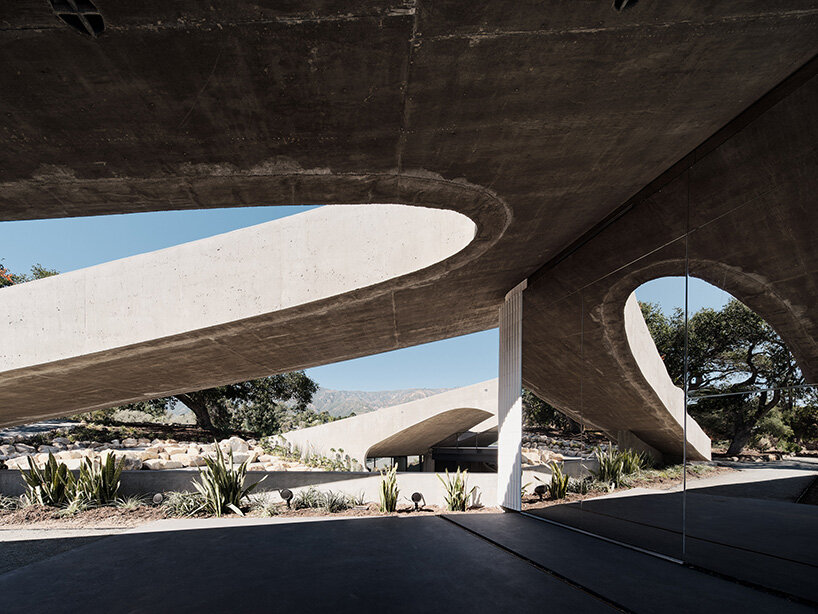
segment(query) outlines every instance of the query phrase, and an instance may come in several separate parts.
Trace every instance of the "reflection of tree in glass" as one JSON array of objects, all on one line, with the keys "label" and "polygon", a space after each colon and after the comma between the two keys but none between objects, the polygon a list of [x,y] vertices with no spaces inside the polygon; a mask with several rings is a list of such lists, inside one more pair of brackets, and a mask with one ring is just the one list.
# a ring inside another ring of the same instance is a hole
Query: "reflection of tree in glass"
[{"label": "reflection of tree in glass", "polygon": [[[793,426],[795,420],[801,420],[816,406],[806,390],[779,390],[803,384],[803,377],[785,343],[766,322],[740,302],[732,298],[722,309],[705,308],[689,316],[687,382],[689,391],[696,396],[732,394],[713,398],[697,398],[690,408],[691,414],[713,438],[730,440],[727,454],[734,455],[763,434],[788,443],[796,441]],[[681,387],[684,383],[685,324],[683,311],[677,308],[670,317],[665,316],[656,304],[641,303],[642,311],[657,347],[675,384]],[[770,391],[752,392],[759,389],[775,389]]]}]

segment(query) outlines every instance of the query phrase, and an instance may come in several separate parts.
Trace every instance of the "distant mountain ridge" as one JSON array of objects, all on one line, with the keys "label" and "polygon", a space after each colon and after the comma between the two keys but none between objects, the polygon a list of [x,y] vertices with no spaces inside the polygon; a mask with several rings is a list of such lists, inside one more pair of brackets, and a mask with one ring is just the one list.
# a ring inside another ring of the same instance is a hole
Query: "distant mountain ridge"
[{"label": "distant mountain ridge", "polygon": [[382,391],[350,391],[325,389],[321,388],[313,397],[313,401],[309,407],[317,412],[327,411],[332,417],[345,417],[353,413],[357,415],[370,412],[382,408],[397,405],[431,396],[449,390],[448,388],[430,389],[413,389]]}]

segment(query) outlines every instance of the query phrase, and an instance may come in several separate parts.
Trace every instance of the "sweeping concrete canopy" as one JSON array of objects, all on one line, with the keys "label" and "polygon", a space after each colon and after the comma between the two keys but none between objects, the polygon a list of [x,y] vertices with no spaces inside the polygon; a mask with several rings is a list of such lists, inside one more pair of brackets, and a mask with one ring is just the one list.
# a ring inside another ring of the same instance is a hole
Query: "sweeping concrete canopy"
[{"label": "sweeping concrete canopy", "polygon": [[[641,282],[676,270],[684,254],[659,251],[699,227],[695,274],[722,282],[780,331],[810,379],[818,372],[815,255],[816,103],[815,55],[818,50],[818,9],[808,0],[673,3],[644,0],[621,12],[604,2],[541,3],[328,2],[203,4],[195,1],[125,3],[97,0],[78,24],[39,0],[22,0],[1,6],[0,126],[6,146],[0,152],[0,221],[177,209],[280,204],[389,203],[449,210],[470,218],[476,228],[468,246],[434,264],[258,315],[240,310],[230,322],[99,346],[71,356],[46,347],[20,359],[20,349],[4,346],[0,377],[0,422],[10,423],[352,358],[491,328],[506,293],[526,277],[523,353],[523,382],[567,412],[611,433],[628,432],[667,454],[680,453],[681,428],[629,349],[624,304]],[[763,202],[731,238],[712,221],[759,197]],[[0,296],[5,312],[25,311],[45,283]],[[76,331],[53,341],[69,347]],[[127,328],[127,302],[122,301],[120,319]]]}]

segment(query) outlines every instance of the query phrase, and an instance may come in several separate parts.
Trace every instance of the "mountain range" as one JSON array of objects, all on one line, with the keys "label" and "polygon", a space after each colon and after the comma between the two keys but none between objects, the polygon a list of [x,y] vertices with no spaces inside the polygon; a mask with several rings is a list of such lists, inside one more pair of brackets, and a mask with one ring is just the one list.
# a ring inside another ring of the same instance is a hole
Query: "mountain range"
[{"label": "mountain range", "polygon": [[449,390],[445,388],[435,389],[413,389],[382,391],[341,391],[321,388],[314,396],[310,407],[317,412],[327,411],[332,417],[345,417],[353,413],[357,415],[431,396]]}]

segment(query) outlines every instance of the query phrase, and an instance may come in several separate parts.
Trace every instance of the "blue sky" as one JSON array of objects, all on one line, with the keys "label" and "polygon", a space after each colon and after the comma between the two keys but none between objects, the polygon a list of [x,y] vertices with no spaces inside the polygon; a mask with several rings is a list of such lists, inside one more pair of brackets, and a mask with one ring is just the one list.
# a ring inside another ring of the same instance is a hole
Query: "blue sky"
[{"label": "blue sky", "polygon": [[[3,265],[13,272],[27,272],[34,263],[65,272],[202,238],[298,213],[312,207],[261,207],[164,212],[33,221],[0,222],[0,257]],[[324,388],[348,390],[388,390],[406,388],[446,388],[463,386],[496,377],[498,360],[498,336],[497,329],[308,370],[308,374]],[[675,306],[682,306],[684,299],[684,278],[666,278],[645,284],[637,292],[638,299],[658,303],[669,314]],[[690,280],[690,307],[693,312],[705,306],[720,307],[730,298],[728,294],[698,280]]]}]

